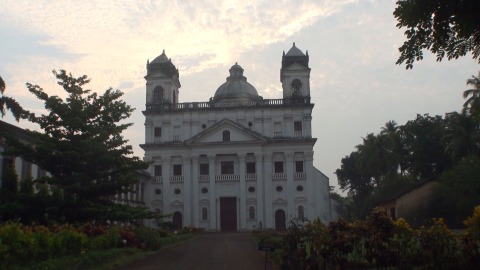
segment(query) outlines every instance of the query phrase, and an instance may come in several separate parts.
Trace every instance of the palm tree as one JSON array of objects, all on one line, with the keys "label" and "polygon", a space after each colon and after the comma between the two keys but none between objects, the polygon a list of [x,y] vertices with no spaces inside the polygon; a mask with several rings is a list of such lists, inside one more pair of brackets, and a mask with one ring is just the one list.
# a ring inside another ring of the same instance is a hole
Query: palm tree
[{"label": "palm tree", "polygon": [[405,158],[406,154],[404,149],[400,130],[397,124],[394,120],[389,120],[381,130],[380,135],[385,136],[387,141],[390,155],[390,159],[392,163],[392,168],[394,171],[398,169],[401,175],[405,174],[404,173],[404,169],[406,166]]},{"label": "palm tree", "polygon": [[18,121],[21,116],[25,112],[18,102],[16,101],[12,98],[5,96],[4,93],[6,89],[6,85],[4,81],[0,75],[0,115],[2,118],[5,114],[5,109],[9,109],[12,113],[16,120]]},{"label": "palm tree", "polygon": [[472,78],[467,80],[468,81],[466,83],[468,87],[470,84],[473,88],[464,91],[463,96],[464,98],[468,98],[465,102],[463,106],[465,110],[471,114],[478,114],[480,111],[480,73],[479,71],[479,75],[476,77],[472,75]]},{"label": "palm tree", "polygon": [[449,154],[454,162],[457,162],[466,156],[477,155],[480,153],[480,132],[478,124],[472,116],[465,111],[461,113],[452,113],[448,115],[448,125],[446,130],[446,134],[442,137],[442,141],[446,144],[445,148],[445,152]]}]

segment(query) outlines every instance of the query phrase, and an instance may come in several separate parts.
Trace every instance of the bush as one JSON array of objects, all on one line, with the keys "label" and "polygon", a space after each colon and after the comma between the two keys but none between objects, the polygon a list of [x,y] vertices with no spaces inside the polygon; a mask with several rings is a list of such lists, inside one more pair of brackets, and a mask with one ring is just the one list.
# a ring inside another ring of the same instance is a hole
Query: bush
[{"label": "bush", "polygon": [[135,232],[136,234],[139,247],[143,249],[156,250],[160,248],[162,244],[162,235],[165,235],[165,231],[161,230],[144,227],[135,227]]},{"label": "bush", "polygon": [[86,235],[76,231],[73,227],[67,225],[62,227],[53,235],[52,240],[52,252],[58,256],[73,255],[79,254],[86,249],[87,245],[88,239]]},{"label": "bush", "polygon": [[[421,227],[417,229],[412,228],[405,220],[401,219],[394,221],[387,216],[383,210],[377,209],[365,220],[358,220],[351,223],[346,222],[341,219],[326,226],[318,220],[308,224],[303,225],[292,222],[283,238],[281,249],[276,251],[283,256],[280,269],[408,269],[480,269],[480,205],[474,209],[474,214],[464,222],[467,227],[463,235],[456,235],[447,227],[442,219],[433,219],[429,226]],[[261,232],[253,232],[253,237],[258,240],[267,238],[266,234]]]}]

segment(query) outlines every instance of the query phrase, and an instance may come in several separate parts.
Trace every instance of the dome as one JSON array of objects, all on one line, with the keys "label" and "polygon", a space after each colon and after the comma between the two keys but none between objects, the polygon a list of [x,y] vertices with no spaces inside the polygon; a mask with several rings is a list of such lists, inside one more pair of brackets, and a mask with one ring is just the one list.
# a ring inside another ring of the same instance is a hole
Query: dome
[{"label": "dome", "polygon": [[151,62],[150,63],[150,64],[161,63],[168,63],[169,61],[169,60],[165,53],[165,50],[163,50],[162,54],[157,57]]},{"label": "dome", "polygon": [[286,56],[305,56],[305,55],[301,50],[296,47],[295,43],[293,43],[293,45],[291,49],[287,52]]},{"label": "dome", "polygon": [[243,76],[243,68],[236,63],[229,69],[230,76],[226,78],[227,81],[219,87],[215,93],[213,100],[217,101],[221,100],[223,101],[227,100],[232,101],[236,101],[255,100],[262,99],[262,97],[258,95],[258,93],[254,86],[247,82],[247,78]]}]

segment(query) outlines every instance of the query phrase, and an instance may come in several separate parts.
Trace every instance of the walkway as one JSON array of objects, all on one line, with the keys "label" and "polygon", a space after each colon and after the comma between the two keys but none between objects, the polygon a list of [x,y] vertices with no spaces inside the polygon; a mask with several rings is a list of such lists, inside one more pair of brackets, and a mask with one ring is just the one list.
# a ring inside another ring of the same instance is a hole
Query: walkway
[{"label": "walkway", "polygon": [[[187,241],[173,247],[167,248],[138,262],[115,269],[118,270],[160,270],[164,269],[173,270],[221,270],[225,269],[230,270],[260,270],[264,269],[265,257],[265,252],[259,250],[250,238],[250,233],[206,233],[198,235],[195,239]],[[270,270],[273,269],[269,263],[266,268]]]}]

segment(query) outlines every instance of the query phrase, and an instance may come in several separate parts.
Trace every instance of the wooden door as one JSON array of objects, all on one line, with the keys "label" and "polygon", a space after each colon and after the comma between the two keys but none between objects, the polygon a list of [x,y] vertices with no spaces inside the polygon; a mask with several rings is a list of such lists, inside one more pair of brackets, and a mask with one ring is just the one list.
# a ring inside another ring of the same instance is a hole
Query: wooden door
[{"label": "wooden door", "polygon": [[280,231],[285,231],[286,229],[286,216],[284,211],[282,210],[277,210],[275,213],[275,230]]},{"label": "wooden door", "polygon": [[175,229],[182,229],[183,226],[182,215],[180,212],[176,212],[173,214],[172,221]]},{"label": "wooden door", "polygon": [[236,199],[235,197],[231,197],[229,198],[220,198],[220,225],[221,231],[236,231],[237,229],[237,212]]}]

